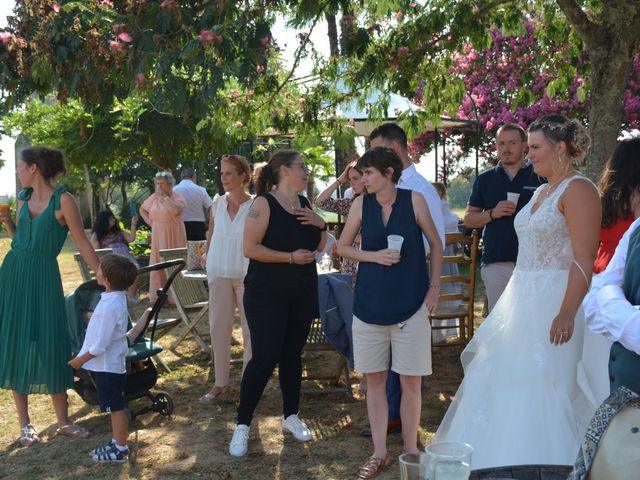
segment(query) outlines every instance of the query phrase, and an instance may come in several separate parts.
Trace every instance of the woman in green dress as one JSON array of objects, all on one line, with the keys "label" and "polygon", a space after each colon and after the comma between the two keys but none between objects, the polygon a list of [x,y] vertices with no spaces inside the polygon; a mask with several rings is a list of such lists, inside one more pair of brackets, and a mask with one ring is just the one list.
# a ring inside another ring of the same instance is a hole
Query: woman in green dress
[{"label": "woman in green dress", "polygon": [[52,185],[52,181],[66,172],[63,152],[46,147],[30,147],[21,152],[16,173],[24,189],[19,193],[16,208],[17,226],[7,214],[0,217],[12,239],[11,248],[5,257],[0,268],[0,388],[12,390],[21,429],[20,442],[24,447],[40,441],[36,429],[31,425],[28,409],[28,394],[50,394],[57,419],[59,434],[84,438],[90,433],[69,421],[66,390],[73,386],[73,370],[66,364],[72,357],[64,305],[64,299],[60,272],[56,259],[70,231],[80,253],[91,268],[97,270],[99,261],[86,236],[78,208],[73,197],[62,189]]}]

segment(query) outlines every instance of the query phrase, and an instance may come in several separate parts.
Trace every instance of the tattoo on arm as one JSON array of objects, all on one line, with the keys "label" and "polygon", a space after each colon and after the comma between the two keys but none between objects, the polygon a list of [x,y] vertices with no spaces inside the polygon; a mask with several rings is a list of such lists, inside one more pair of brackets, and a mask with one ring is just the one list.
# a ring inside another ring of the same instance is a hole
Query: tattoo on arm
[{"label": "tattoo on arm", "polygon": [[252,209],[250,209],[250,210],[248,213],[248,217],[254,218],[258,218],[260,216],[260,212],[256,210]]}]

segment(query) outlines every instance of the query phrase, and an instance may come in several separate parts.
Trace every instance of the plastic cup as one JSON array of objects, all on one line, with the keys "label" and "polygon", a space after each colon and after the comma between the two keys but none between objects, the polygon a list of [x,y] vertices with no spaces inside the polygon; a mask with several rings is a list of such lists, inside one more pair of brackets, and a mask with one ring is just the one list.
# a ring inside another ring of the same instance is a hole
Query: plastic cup
[{"label": "plastic cup", "polygon": [[429,469],[427,477],[431,480],[468,480],[470,475],[471,458],[473,449],[470,445],[457,442],[434,442],[426,447],[425,451],[429,456]]},{"label": "plastic cup", "polygon": [[8,195],[0,195],[0,212],[4,215],[9,215],[10,213],[9,199]]},{"label": "plastic cup", "polygon": [[520,194],[518,193],[512,192],[508,192],[507,195],[507,200],[517,205],[519,198]]},{"label": "plastic cup", "polygon": [[428,476],[429,462],[430,456],[426,453],[404,453],[399,456],[400,476],[401,480],[425,480],[431,478]]},{"label": "plastic cup", "polygon": [[388,235],[387,239],[388,241],[388,248],[391,249],[396,250],[400,253],[404,238],[402,236],[398,235]]},{"label": "plastic cup", "polygon": [[130,217],[136,216],[137,214],[137,206],[135,202],[131,202],[130,204],[129,202]]}]

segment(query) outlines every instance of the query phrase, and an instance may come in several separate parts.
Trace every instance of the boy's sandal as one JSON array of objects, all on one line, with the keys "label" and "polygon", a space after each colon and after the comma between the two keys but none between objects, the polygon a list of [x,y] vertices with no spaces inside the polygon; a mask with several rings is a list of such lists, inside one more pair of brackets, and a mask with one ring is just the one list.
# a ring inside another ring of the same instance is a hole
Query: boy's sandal
[{"label": "boy's sandal", "polygon": [[69,437],[76,438],[87,438],[92,434],[88,430],[75,424],[71,423],[61,427],[56,430],[56,434]]},{"label": "boy's sandal", "polygon": [[384,459],[372,456],[368,459],[366,463],[361,466],[358,470],[358,478],[363,479],[370,479],[376,476],[383,468],[389,464],[389,456],[387,455]]},{"label": "boy's sandal", "polygon": [[34,427],[30,424],[29,424],[21,428],[21,435],[19,439],[20,444],[25,447],[29,447],[35,443],[41,442],[38,433]]}]

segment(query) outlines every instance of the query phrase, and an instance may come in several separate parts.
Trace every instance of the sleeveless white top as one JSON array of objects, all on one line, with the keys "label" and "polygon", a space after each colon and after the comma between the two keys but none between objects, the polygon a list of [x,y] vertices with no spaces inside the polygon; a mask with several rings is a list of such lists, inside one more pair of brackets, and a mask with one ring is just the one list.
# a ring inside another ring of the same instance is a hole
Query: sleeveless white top
[{"label": "sleeveless white top", "polygon": [[235,217],[232,221],[226,208],[228,207],[227,195],[224,195],[215,200],[212,210],[215,223],[212,237],[207,255],[206,271],[210,282],[216,277],[243,279],[246,274],[249,262],[243,253],[243,232],[246,219],[253,199],[248,200],[241,204]]}]

